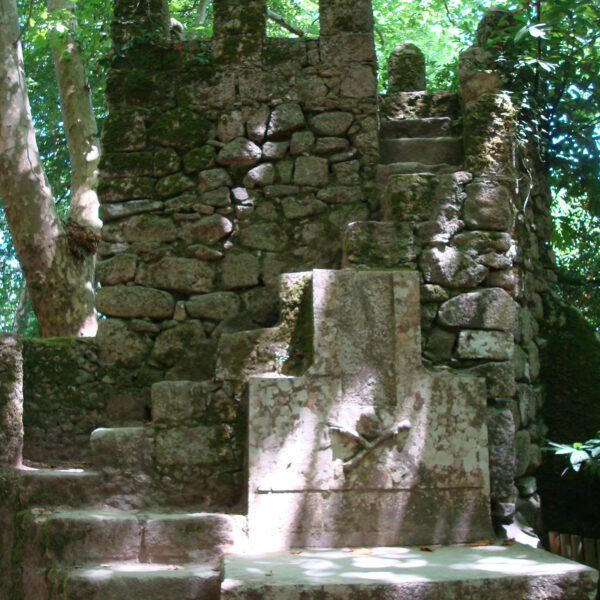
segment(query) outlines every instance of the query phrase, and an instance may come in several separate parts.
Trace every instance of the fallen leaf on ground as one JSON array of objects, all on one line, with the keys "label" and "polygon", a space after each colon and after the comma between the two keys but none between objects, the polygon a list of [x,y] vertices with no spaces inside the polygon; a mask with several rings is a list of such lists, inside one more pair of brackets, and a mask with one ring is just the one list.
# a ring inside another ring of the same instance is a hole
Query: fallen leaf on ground
[{"label": "fallen leaf on ground", "polygon": [[419,549],[420,551],[425,552],[434,552],[434,549],[431,548],[426,546],[420,546]]},{"label": "fallen leaf on ground", "polygon": [[515,539],[514,538],[511,538],[507,539],[502,542],[502,546],[511,546],[515,543]]},{"label": "fallen leaf on ground", "polygon": [[167,568],[167,570],[172,570],[170,571],[178,570],[182,570],[183,568],[182,566],[176,565],[169,565]]},{"label": "fallen leaf on ground", "polygon": [[266,572],[265,575],[266,576],[273,576],[273,571],[268,571],[270,572]]},{"label": "fallen leaf on ground", "polygon": [[350,554],[355,555],[370,555],[372,554],[372,550],[367,548],[358,548],[354,549],[350,549]]},{"label": "fallen leaf on ground", "polygon": [[494,544],[491,540],[486,539],[484,540],[480,540],[465,544],[465,546],[475,547],[484,546],[489,546]]},{"label": "fallen leaf on ground", "polygon": [[290,554],[295,555],[303,554],[301,553],[304,551],[300,550],[295,550],[297,551],[290,551]]}]

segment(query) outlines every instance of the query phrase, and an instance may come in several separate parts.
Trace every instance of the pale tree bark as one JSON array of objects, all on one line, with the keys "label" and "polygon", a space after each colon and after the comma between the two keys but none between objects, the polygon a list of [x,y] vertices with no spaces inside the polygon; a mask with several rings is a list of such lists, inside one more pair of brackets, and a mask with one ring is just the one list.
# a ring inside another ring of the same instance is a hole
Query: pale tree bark
[{"label": "pale tree bark", "polygon": [[97,126],[93,111],[90,90],[85,73],[80,47],[73,34],[78,27],[74,12],[75,4],[69,0],[48,0],[47,5],[50,13],[57,13],[58,20],[65,30],[56,32],[52,35],[58,43],[53,49],[53,58],[55,66],[65,132],[72,169],[71,174],[70,218],[83,226],[90,228],[98,233],[102,224],[98,217],[97,170],[100,157],[99,143]]},{"label": "pale tree bark", "polygon": [[93,244],[88,243],[84,235],[77,236],[69,233],[78,227],[65,227],[56,210],[53,197],[39,156],[25,82],[19,26],[15,0],[0,0],[0,165],[0,191],[17,256],[26,279],[42,337],[94,335],[97,327],[94,306],[94,284],[90,278]]}]

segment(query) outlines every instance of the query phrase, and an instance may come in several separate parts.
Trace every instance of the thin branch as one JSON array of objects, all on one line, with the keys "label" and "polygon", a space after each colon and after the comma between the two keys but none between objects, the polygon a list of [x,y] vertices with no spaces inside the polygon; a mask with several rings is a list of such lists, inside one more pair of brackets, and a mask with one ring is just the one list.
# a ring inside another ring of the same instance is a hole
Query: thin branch
[{"label": "thin branch", "polygon": [[30,25],[32,18],[32,12],[34,0],[30,0],[29,7],[29,11],[28,16],[26,22],[24,26],[20,31],[19,37],[15,40],[14,44],[15,46],[19,43],[23,36],[26,31]]},{"label": "thin branch", "polygon": [[208,7],[211,0],[201,0],[197,15],[196,22],[197,24],[202,25],[206,22]]},{"label": "thin branch", "polygon": [[384,48],[385,48],[385,41],[382,33],[380,29],[376,27],[375,26],[374,31],[377,33],[381,43],[381,47]]},{"label": "thin branch", "polygon": [[444,5],[447,17],[450,23],[455,27],[457,26],[451,15],[447,1],[448,0],[443,0]]},{"label": "thin branch", "polygon": [[280,15],[276,13],[270,9],[267,9],[267,17],[285,29],[296,35],[303,38],[306,34],[304,30],[300,29],[293,25],[289,23]]}]

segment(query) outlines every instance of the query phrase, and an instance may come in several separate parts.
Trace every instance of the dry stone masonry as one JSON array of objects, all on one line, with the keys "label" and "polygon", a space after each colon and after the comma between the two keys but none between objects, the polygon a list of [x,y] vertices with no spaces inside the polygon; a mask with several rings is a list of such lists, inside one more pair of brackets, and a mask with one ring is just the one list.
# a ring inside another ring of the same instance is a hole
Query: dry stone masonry
[{"label": "dry stone masonry", "polygon": [[[320,38],[274,39],[265,37],[266,0],[214,0],[214,36],[209,40],[170,39],[167,0],[116,0],[99,191],[104,226],[99,251],[97,308],[104,316],[95,340],[0,340],[0,525],[0,598],[14,600],[105,600],[116,598],[197,600],[386,597],[398,599],[492,597],[496,600],[581,600],[594,597],[597,572],[522,546],[437,548],[430,563],[425,553],[398,546],[462,544],[489,538],[516,519],[540,527],[535,471],[541,462],[543,388],[540,381],[541,321],[558,314],[548,286],[554,280],[548,189],[535,151],[516,144],[516,116],[497,65],[497,49],[485,43],[505,14],[491,9],[478,29],[477,44],[460,56],[460,92],[426,92],[423,52],[408,43],[391,52],[387,94],[377,95],[372,6],[368,0],[320,0]],[[248,551],[286,551],[249,556]],[[384,546],[350,552],[347,547]]]}]

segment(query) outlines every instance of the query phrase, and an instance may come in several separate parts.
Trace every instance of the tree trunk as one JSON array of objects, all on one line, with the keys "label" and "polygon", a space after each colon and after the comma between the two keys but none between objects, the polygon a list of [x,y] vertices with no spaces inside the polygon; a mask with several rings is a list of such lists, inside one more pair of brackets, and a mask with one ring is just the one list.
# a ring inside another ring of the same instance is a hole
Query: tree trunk
[{"label": "tree trunk", "polygon": [[52,50],[55,67],[65,131],[72,169],[71,174],[70,218],[82,226],[87,227],[98,233],[102,224],[98,217],[97,170],[100,157],[100,147],[96,122],[93,111],[89,86],[86,78],[80,46],[75,37],[74,33],[78,27],[74,12],[74,4],[69,0],[48,0],[47,5],[50,13],[56,13],[57,22],[65,27],[63,32],[54,31],[53,38],[57,43]]},{"label": "tree trunk", "polygon": [[25,82],[19,27],[15,0],[0,0],[0,165],[0,190],[16,252],[26,279],[42,337],[94,335],[97,327],[94,307],[94,287],[91,283],[88,250],[84,249],[73,240],[56,211],[52,194],[39,156]]}]

